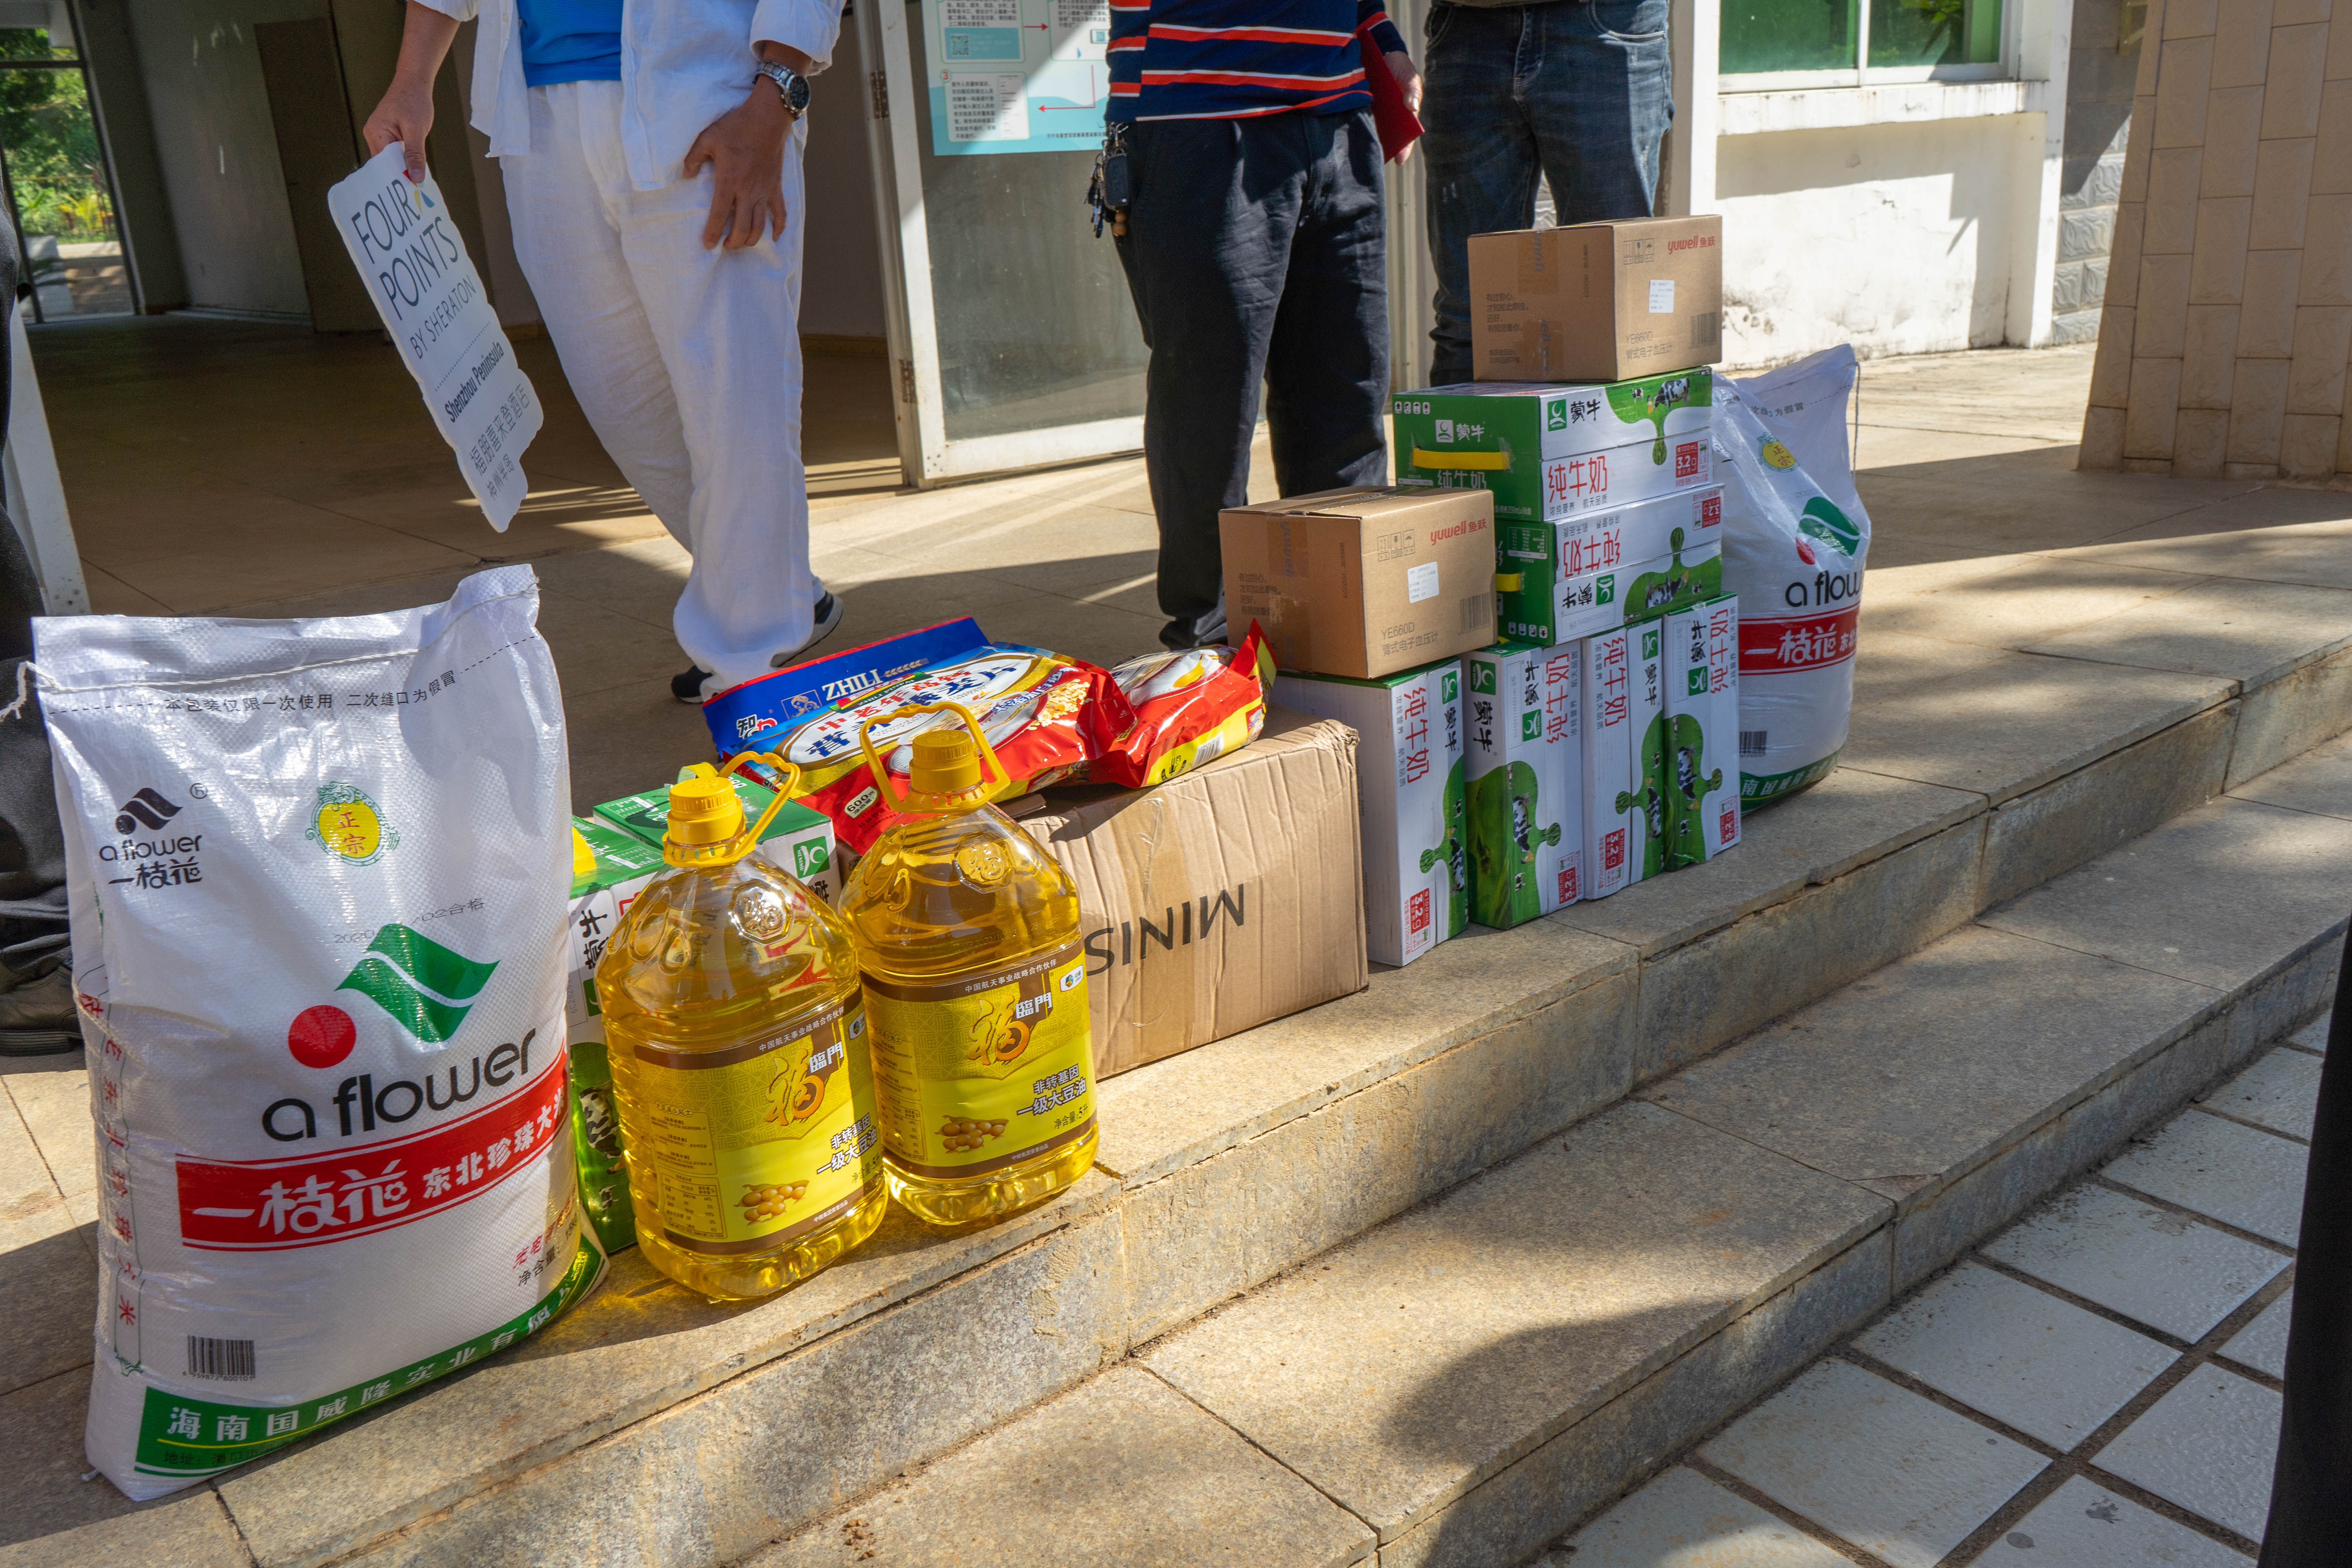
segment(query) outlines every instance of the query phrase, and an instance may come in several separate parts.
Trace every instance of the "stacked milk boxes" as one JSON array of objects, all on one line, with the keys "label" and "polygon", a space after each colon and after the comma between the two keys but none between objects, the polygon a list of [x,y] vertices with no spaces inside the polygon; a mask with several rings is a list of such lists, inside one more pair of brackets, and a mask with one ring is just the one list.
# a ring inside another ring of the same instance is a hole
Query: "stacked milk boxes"
[{"label": "stacked milk boxes", "polygon": [[[1736,650],[1736,603],[1722,594],[1721,489],[1715,483],[1711,441],[1716,326],[1705,302],[1720,287],[1713,219],[1599,226],[1557,238],[1511,237],[1517,285],[1566,324],[1542,336],[1541,363],[1591,382],[1487,379],[1400,394],[1392,403],[1401,487],[1483,490],[1494,497],[1498,643],[1463,659],[1472,920],[1511,926],[1726,849],[1738,838],[1736,761],[1729,792],[1709,784],[1736,740],[1736,654],[1717,658],[1715,637]],[[1491,353],[1485,336],[1517,319],[1475,321],[1480,376],[1534,367],[1527,344]],[[1608,289],[1570,289],[1585,250],[1608,258],[1617,276]]]}]

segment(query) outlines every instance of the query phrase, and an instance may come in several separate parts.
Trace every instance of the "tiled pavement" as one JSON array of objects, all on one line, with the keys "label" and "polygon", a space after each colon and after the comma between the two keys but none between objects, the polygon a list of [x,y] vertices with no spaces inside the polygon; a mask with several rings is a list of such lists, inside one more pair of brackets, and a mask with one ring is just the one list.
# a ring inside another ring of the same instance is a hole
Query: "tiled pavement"
[{"label": "tiled pavement", "polygon": [[2259,1549],[2274,1456],[2304,1166],[2328,1020],[2324,1016],[2096,1172],[1985,1244],[1550,1552],[1543,1568],[2231,1568]]}]

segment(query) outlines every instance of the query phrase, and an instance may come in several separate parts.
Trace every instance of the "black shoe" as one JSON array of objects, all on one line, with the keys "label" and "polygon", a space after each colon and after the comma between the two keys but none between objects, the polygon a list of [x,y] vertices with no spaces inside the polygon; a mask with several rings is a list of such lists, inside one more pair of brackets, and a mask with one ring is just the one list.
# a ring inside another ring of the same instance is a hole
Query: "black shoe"
[{"label": "black shoe", "polygon": [[1227,616],[1221,592],[1218,605],[1212,611],[1188,617],[1180,617],[1168,623],[1159,636],[1163,647],[1172,650],[1218,647],[1227,643],[1229,631]]},{"label": "black shoe", "polygon": [[690,666],[688,669],[674,677],[670,684],[674,699],[682,703],[699,706],[703,700],[703,687],[711,679],[711,672],[696,666]]},{"label": "black shoe", "polygon": [[778,654],[772,658],[771,668],[782,668],[800,661],[837,629],[844,617],[844,609],[835,595],[827,591],[822,593],[813,607],[813,627],[809,638],[796,649]]},{"label": "black shoe", "polygon": [[79,1050],[84,1045],[77,1019],[69,975],[62,966],[0,995],[0,1056],[17,1057]]}]

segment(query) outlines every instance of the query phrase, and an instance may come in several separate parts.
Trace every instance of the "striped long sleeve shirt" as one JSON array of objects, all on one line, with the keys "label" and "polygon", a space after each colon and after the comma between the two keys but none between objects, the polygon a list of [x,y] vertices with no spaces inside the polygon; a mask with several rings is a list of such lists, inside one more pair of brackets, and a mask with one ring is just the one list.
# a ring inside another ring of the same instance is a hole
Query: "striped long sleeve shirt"
[{"label": "striped long sleeve shirt", "polygon": [[1375,55],[1404,49],[1403,40],[1376,0],[1109,0],[1111,27],[1108,48],[1110,82],[1107,117],[1110,121],[1252,117],[1295,111],[1337,113],[1370,108],[1364,71],[1387,68]]}]

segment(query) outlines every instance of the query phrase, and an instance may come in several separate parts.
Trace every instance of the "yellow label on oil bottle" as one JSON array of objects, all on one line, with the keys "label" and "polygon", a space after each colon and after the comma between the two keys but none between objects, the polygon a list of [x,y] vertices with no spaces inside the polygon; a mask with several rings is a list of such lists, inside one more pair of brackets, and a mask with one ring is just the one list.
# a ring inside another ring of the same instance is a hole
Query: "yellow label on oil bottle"
[{"label": "yellow label on oil bottle", "polygon": [[680,1051],[642,1042],[634,1047],[645,1135],[633,1137],[629,1157],[651,1168],[662,1234],[680,1248],[709,1256],[730,1256],[772,1250],[846,1214],[881,1173],[863,1000],[855,994],[787,1028],[719,1051]]},{"label": "yellow label on oil bottle", "polygon": [[862,977],[873,1019],[875,1071],[887,1147],[904,1171],[930,1178],[984,1175],[1083,1138],[1094,1124],[1093,1072],[1084,954],[1075,940],[1054,951],[1000,970],[939,982],[905,981],[867,973]]}]

